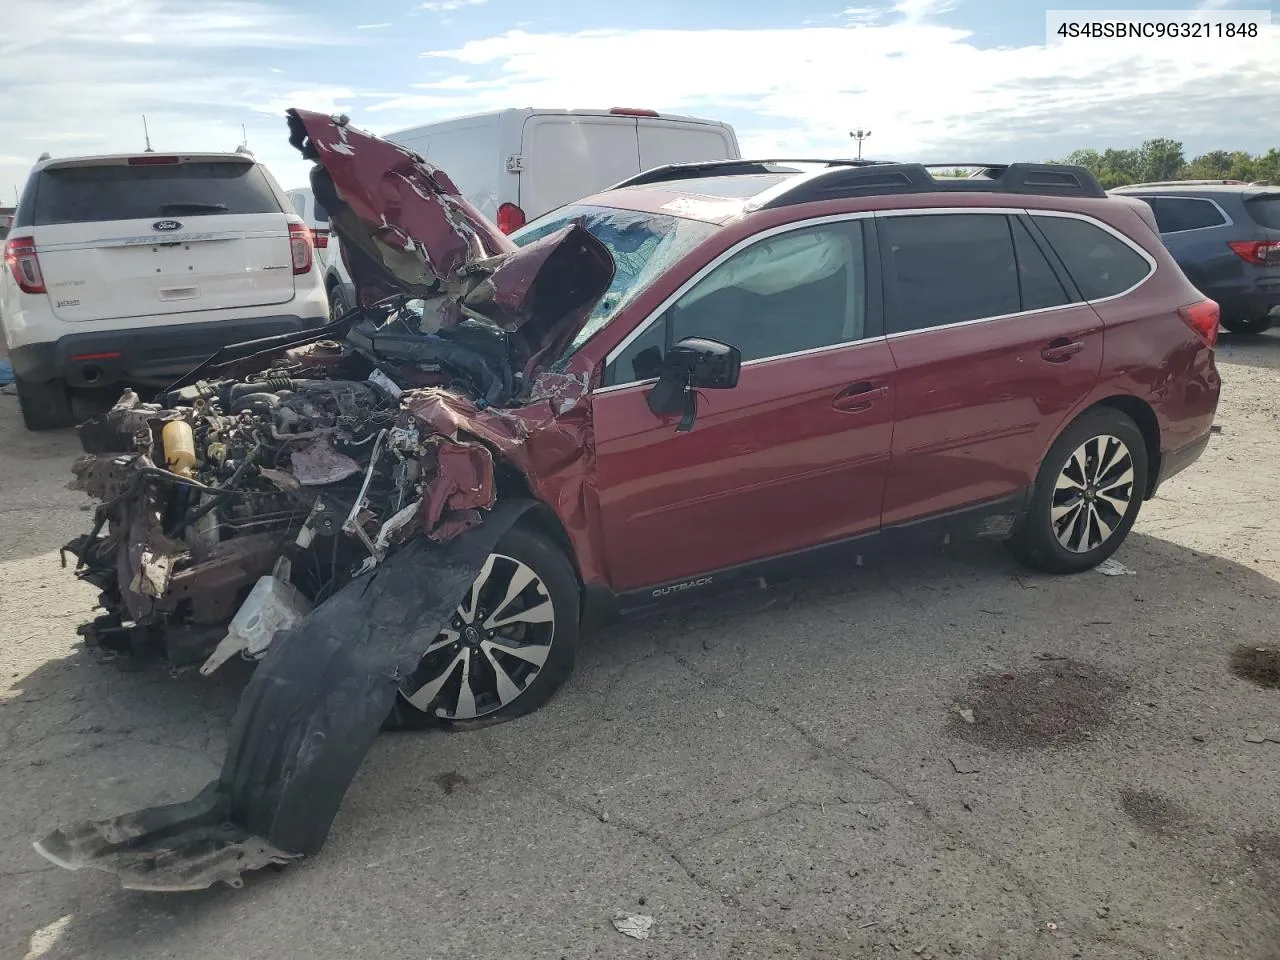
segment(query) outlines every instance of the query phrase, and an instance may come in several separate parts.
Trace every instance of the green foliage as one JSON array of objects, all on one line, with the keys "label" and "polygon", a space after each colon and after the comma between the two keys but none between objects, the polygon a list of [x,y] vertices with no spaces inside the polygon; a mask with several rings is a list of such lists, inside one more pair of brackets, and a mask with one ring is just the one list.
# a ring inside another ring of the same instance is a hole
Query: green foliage
[{"label": "green foliage", "polygon": [[1071,152],[1062,162],[1084,166],[1094,174],[1105,189],[1141,182],[1193,179],[1233,179],[1248,182],[1264,180],[1280,185],[1280,149],[1272,148],[1264,154],[1252,155],[1243,151],[1215,150],[1186,160],[1181,142],[1165,138],[1146,140],[1140,147],[1131,149],[1108,149],[1102,152],[1091,149],[1082,149]]}]

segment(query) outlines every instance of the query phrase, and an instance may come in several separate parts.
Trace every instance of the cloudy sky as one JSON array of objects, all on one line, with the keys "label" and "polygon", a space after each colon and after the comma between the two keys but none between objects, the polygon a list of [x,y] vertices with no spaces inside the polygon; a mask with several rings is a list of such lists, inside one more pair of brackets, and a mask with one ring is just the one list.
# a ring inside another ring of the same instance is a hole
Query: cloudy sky
[{"label": "cloudy sky", "polygon": [[[575,0],[99,0],[22,0],[6,6],[0,42],[0,204],[10,202],[35,158],[45,151],[60,155],[141,150],[144,112],[156,150],[233,149],[243,136],[287,188],[305,183],[305,166],[288,145],[282,111],[289,106],[348,113],[358,125],[383,133],[435,119],[509,106],[570,107],[640,106],[731,121],[747,154],[849,155],[853,127],[871,128],[866,154],[897,159],[998,161],[1058,157],[1079,146],[1128,146],[1157,135],[1182,139],[1189,154],[1215,148],[1258,150],[1280,145],[1274,105],[1280,101],[1280,23],[1255,41],[1081,40],[1045,47],[1045,5],[1013,0],[862,0],[852,9],[848,0],[653,0],[585,5]],[[1202,0],[1200,6],[1217,10],[1276,8],[1276,0]],[[1177,0],[1127,0],[1125,9],[1170,8]],[[1053,0],[1054,8],[1098,8],[1106,3]]]}]

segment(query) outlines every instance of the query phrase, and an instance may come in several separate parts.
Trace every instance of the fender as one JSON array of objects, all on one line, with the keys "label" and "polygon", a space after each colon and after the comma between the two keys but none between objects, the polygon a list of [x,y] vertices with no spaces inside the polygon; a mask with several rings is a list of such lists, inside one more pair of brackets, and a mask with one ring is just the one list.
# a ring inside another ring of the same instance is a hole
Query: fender
[{"label": "fender", "polygon": [[534,504],[534,500],[501,500],[480,525],[441,545],[416,537],[368,575],[351,581],[293,630],[276,638],[239,700],[220,777],[189,801],[144,809],[101,821],[86,821],[56,830],[34,845],[51,862],[73,871],[88,866],[117,875],[125,888],[155,891],[197,890],[220,881],[241,888],[243,872],[314,855],[321,849],[342,799],[396,700],[401,679],[411,674],[426,646],[445,624],[502,535]]}]

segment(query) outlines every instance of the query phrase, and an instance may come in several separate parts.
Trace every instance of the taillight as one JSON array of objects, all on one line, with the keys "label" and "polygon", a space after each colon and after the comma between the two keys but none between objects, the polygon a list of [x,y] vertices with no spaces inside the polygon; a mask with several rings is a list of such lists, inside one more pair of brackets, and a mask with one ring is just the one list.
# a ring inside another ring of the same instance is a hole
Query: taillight
[{"label": "taillight", "polygon": [[149,154],[140,156],[130,157],[127,162],[129,166],[171,165],[180,163],[180,158],[175,156]]},{"label": "taillight", "polygon": [[1252,264],[1261,266],[1274,265],[1280,265],[1280,241],[1235,241],[1228,244],[1233,251],[1243,259]]},{"label": "taillight", "polygon": [[519,206],[508,202],[501,205],[498,210],[497,223],[501,233],[509,234],[524,226],[526,222],[525,214]]},{"label": "taillight", "polygon": [[290,222],[289,227],[290,243],[293,271],[294,275],[306,274],[311,268],[313,262],[311,231],[303,224]]},{"label": "taillight", "polygon": [[623,116],[630,116],[656,118],[660,117],[659,113],[651,109],[622,107],[610,108],[609,114]]},{"label": "taillight", "polygon": [[313,229],[311,232],[312,241],[315,249],[327,249],[329,234],[327,230]]},{"label": "taillight", "polygon": [[31,237],[9,239],[4,246],[4,259],[20,289],[25,293],[34,294],[46,293],[46,289],[38,260],[35,243]]},{"label": "taillight", "polygon": [[1217,302],[1207,299],[1180,308],[1178,312],[1183,321],[1187,323],[1206,344],[1211,347],[1215,345],[1218,335],[1220,316],[1220,309]]}]

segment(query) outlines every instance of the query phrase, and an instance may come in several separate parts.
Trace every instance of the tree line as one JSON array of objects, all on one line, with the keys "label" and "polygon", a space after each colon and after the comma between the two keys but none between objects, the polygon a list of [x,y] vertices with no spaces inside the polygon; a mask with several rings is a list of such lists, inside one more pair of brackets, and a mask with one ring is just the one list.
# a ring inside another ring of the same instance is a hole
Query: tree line
[{"label": "tree line", "polygon": [[1280,185],[1280,149],[1273,148],[1262,154],[1253,154],[1243,151],[1214,150],[1186,160],[1181,142],[1165,138],[1148,139],[1138,148],[1097,150],[1078,149],[1059,162],[1083,166],[1094,174],[1105,189],[1143,182],[1196,179],[1227,179],[1247,182],[1266,181]]}]

